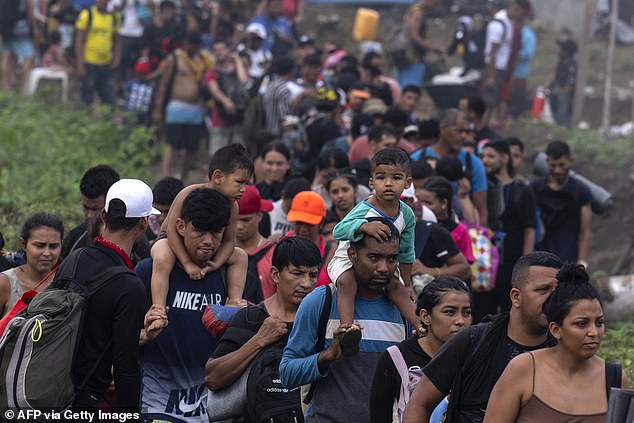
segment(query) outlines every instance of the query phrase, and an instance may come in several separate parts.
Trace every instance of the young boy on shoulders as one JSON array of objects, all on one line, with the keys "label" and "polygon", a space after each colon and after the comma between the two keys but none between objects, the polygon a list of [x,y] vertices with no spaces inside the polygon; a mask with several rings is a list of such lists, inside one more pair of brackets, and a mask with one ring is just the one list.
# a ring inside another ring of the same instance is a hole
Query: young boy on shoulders
[{"label": "young boy on shoulders", "polygon": [[[235,247],[235,237],[237,222],[239,217],[237,200],[241,198],[254,171],[254,166],[246,149],[241,144],[232,144],[218,150],[210,160],[208,178],[208,182],[190,185],[181,190],[173,202],[163,226],[164,233],[154,244],[151,251],[153,262],[151,285],[152,297],[152,308],[157,309],[166,314],[166,300],[169,288],[169,275],[177,259],[192,280],[200,280],[206,274],[217,270],[227,264],[227,305],[241,306],[246,304],[242,297],[247,271],[248,256],[242,249]],[[231,201],[231,214],[229,224],[223,234],[222,242],[207,265],[203,268],[193,263],[186,252],[182,239],[176,229],[177,218],[181,216],[181,210],[184,199],[197,188],[210,188],[216,190]],[[167,320],[157,320],[153,324],[156,329]]]},{"label": "young boy on shoulders", "polygon": [[388,298],[398,307],[400,312],[414,328],[421,332],[421,324],[415,312],[415,307],[407,287],[411,285],[411,268],[415,258],[414,242],[415,230],[415,216],[411,208],[400,200],[402,193],[412,182],[409,156],[402,149],[390,147],[376,152],[371,161],[370,188],[374,189],[374,194],[364,201],[356,205],[335,227],[333,233],[336,240],[340,241],[336,252],[328,267],[329,277],[337,284],[338,296],[337,305],[341,324],[351,325],[342,342],[344,355],[356,355],[361,337],[361,328],[354,324],[354,301],[358,286],[352,271],[352,264],[347,254],[350,241],[357,241],[364,236],[370,236],[380,241],[388,240],[390,228],[378,221],[367,222],[370,217],[383,217],[389,219],[400,232],[399,267],[387,287]]}]

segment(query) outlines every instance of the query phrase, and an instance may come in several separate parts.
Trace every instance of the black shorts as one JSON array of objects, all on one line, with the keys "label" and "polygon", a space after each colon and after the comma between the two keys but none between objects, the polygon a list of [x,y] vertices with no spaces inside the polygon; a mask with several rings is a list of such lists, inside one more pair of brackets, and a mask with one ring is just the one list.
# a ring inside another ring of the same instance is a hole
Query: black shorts
[{"label": "black shorts", "polygon": [[201,140],[204,136],[203,128],[203,124],[191,124],[169,123],[165,125],[165,134],[166,142],[175,150],[180,150],[184,149],[188,152],[192,153],[198,151],[199,145]]}]

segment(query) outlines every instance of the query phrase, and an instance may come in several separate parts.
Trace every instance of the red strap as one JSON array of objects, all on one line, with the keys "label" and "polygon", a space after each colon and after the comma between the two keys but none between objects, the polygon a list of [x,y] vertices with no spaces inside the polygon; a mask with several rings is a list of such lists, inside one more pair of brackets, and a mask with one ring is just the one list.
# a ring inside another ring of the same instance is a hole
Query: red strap
[{"label": "red strap", "polygon": [[59,263],[58,265],[47,274],[44,279],[37,284],[32,290],[33,291],[37,291],[38,288],[46,281],[47,281],[50,276],[51,276],[59,269],[60,265]]}]

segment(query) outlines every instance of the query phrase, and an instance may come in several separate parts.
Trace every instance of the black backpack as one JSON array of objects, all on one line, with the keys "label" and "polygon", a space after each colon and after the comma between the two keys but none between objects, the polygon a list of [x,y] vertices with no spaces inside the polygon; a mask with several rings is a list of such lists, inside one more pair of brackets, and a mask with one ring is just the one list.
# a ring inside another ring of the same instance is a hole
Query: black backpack
[{"label": "black backpack", "polygon": [[25,15],[22,9],[23,0],[0,0],[0,10],[2,11],[0,14],[0,35],[5,42],[12,37],[16,23]]},{"label": "black backpack", "polygon": [[220,101],[216,101],[215,104],[224,121],[230,124],[236,124],[242,122],[251,99],[248,90],[240,84],[237,78],[237,74],[228,75],[218,72],[218,81],[217,81],[220,91],[233,102],[236,110],[234,114],[228,114]]},{"label": "black backpack", "polygon": [[473,69],[483,69],[486,65],[485,56],[487,32],[488,27],[493,21],[501,24],[503,28],[503,32],[502,39],[505,40],[507,36],[507,27],[504,21],[498,18],[494,18],[482,25],[482,28],[472,34],[470,42],[472,49],[469,49],[469,67]]},{"label": "black backpack", "polygon": [[247,383],[247,411],[251,422],[256,423],[303,423],[304,419],[301,404],[301,388],[288,389],[282,385],[279,373],[279,367],[287,337],[287,335],[278,342],[261,351],[252,362],[249,372]]}]

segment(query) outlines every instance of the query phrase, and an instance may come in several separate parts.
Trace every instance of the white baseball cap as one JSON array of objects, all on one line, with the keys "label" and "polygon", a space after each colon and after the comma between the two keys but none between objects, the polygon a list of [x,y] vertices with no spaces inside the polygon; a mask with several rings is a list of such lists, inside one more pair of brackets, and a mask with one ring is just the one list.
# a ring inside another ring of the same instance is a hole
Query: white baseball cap
[{"label": "white baseball cap", "polygon": [[125,218],[136,218],[145,217],[151,215],[159,215],[161,212],[153,207],[153,194],[151,188],[141,180],[135,179],[122,179],[112,185],[108,191],[106,197],[105,212],[109,211],[111,201],[117,199],[122,201],[124,205]]},{"label": "white baseball cap", "polygon": [[257,35],[259,38],[263,39],[263,40],[267,38],[267,31],[263,24],[255,22],[248,25],[245,32]]}]

